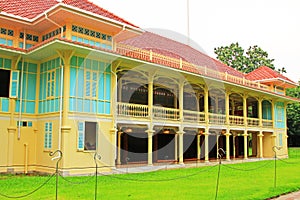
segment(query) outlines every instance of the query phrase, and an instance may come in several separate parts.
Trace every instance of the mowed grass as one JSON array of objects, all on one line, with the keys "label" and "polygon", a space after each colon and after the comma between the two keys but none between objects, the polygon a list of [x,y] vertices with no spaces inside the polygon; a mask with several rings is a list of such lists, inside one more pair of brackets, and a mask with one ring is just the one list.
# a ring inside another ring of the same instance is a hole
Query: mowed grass
[{"label": "mowed grass", "polygon": [[[214,166],[210,166],[194,168],[163,170],[154,172],[134,174],[106,175],[98,175],[97,199],[113,200],[128,199],[132,200],[159,199],[186,200],[197,199],[215,199],[217,179],[219,167],[216,162]],[[274,160],[254,162],[247,162],[239,164],[222,164],[220,167],[220,173],[218,199],[239,199],[265,199],[285,193],[300,190],[300,148],[289,149],[289,159],[281,160],[277,160],[277,174],[276,189],[274,186]],[[95,199],[95,176],[90,177],[67,177],[63,178],[59,177],[58,184],[58,199]],[[50,176],[30,176],[0,175],[0,193],[6,195],[15,197],[26,194],[32,191],[48,180]],[[39,190],[29,196],[21,199],[55,199],[55,175]],[[6,199],[6,198],[0,195],[0,199]]]}]

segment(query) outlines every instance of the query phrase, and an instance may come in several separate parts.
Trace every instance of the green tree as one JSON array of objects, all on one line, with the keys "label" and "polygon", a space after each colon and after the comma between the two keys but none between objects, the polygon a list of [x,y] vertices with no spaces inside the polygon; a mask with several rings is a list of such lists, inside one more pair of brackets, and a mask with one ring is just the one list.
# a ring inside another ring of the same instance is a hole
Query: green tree
[{"label": "green tree", "polygon": [[217,55],[217,59],[218,59],[227,65],[239,71],[246,73],[248,73],[256,69],[261,66],[266,66],[275,69],[273,62],[274,62],[274,59],[269,59],[268,57],[268,53],[261,48],[256,45],[254,46],[250,46],[246,52],[245,51],[238,43],[232,43],[231,45],[218,47],[214,49],[214,53]]},{"label": "green tree", "polygon": [[[292,103],[294,104],[289,104],[287,107],[287,118],[288,134],[291,135],[296,135],[300,136],[300,103]],[[300,86],[299,86],[295,88],[288,89],[286,94],[289,96],[294,97],[300,99]],[[300,85],[300,82],[299,83]]]}]

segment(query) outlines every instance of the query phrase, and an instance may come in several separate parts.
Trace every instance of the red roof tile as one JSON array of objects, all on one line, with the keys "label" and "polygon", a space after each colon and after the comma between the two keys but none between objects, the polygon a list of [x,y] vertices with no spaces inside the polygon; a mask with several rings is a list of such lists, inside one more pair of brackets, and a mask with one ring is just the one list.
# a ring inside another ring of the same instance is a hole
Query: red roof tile
[{"label": "red roof tile", "polygon": [[198,66],[205,67],[221,72],[226,72],[229,74],[240,77],[244,77],[243,73],[239,72],[236,70],[224,64],[219,61],[214,59],[203,53],[187,45],[173,40],[150,32],[145,32],[145,33],[121,42],[120,43],[146,50],[151,50],[156,53],[157,53],[177,59],[182,58],[182,60],[192,63]]},{"label": "red roof tile", "polygon": [[[23,18],[32,19],[43,13],[45,11],[49,9],[59,3],[57,0],[0,0],[0,10],[9,14],[15,15]],[[137,27],[129,22],[100,7],[92,3],[87,0],[64,0],[61,2],[67,5],[76,7],[80,9],[94,13],[126,24],[132,26]]]},{"label": "red roof tile", "polygon": [[251,72],[246,75],[246,78],[253,81],[258,81],[270,79],[281,79],[295,84],[297,84],[293,82],[293,81],[279,73],[280,72],[275,71],[270,68],[266,66],[262,66],[258,68]]}]

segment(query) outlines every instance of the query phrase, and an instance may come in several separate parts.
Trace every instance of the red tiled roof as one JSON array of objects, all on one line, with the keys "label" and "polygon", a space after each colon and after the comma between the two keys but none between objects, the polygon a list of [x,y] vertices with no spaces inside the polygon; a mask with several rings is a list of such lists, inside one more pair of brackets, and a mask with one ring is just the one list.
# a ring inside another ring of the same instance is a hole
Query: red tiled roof
[{"label": "red tiled roof", "polygon": [[121,42],[120,43],[146,50],[151,50],[156,53],[166,56],[179,59],[180,58],[185,61],[192,63],[198,66],[206,67],[220,72],[226,72],[229,74],[240,77],[244,77],[244,74],[224,64],[219,61],[214,59],[199,51],[187,45],[173,40],[150,32],[145,32],[145,33]]},{"label": "red tiled roof", "polygon": [[[0,0],[0,10],[9,14],[15,15],[23,18],[32,19],[36,17],[52,7],[59,3],[57,0]],[[94,13],[126,24],[132,26],[137,27],[129,22],[100,7],[87,0],[63,0],[62,3],[67,5],[76,7],[80,9]]]},{"label": "red tiled roof", "polygon": [[246,78],[250,80],[255,81],[271,79],[281,79],[295,84],[297,84],[293,82],[293,81],[279,73],[280,72],[275,71],[270,68],[266,66],[262,66],[258,68],[251,72],[246,75]]}]

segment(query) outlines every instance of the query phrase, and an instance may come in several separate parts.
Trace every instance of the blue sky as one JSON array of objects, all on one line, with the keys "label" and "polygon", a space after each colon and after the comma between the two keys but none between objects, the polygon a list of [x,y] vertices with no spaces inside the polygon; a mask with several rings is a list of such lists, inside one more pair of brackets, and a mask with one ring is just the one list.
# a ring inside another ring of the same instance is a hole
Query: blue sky
[{"label": "blue sky", "polygon": [[[276,68],[285,67],[288,73],[283,74],[297,83],[300,79],[300,1],[296,0],[226,0],[209,0],[205,1],[201,0],[189,0],[189,27],[190,39],[204,51],[208,55],[215,58],[216,56],[213,52],[213,48],[230,44],[237,41],[245,50],[250,46],[257,45],[269,53],[269,58],[275,59],[274,63]],[[138,26],[146,30],[156,31],[161,34],[165,34],[172,37],[178,33],[186,36],[188,32],[187,7],[187,0],[153,0],[149,1],[133,0],[89,0]],[[182,42],[188,42],[184,38]]]}]

